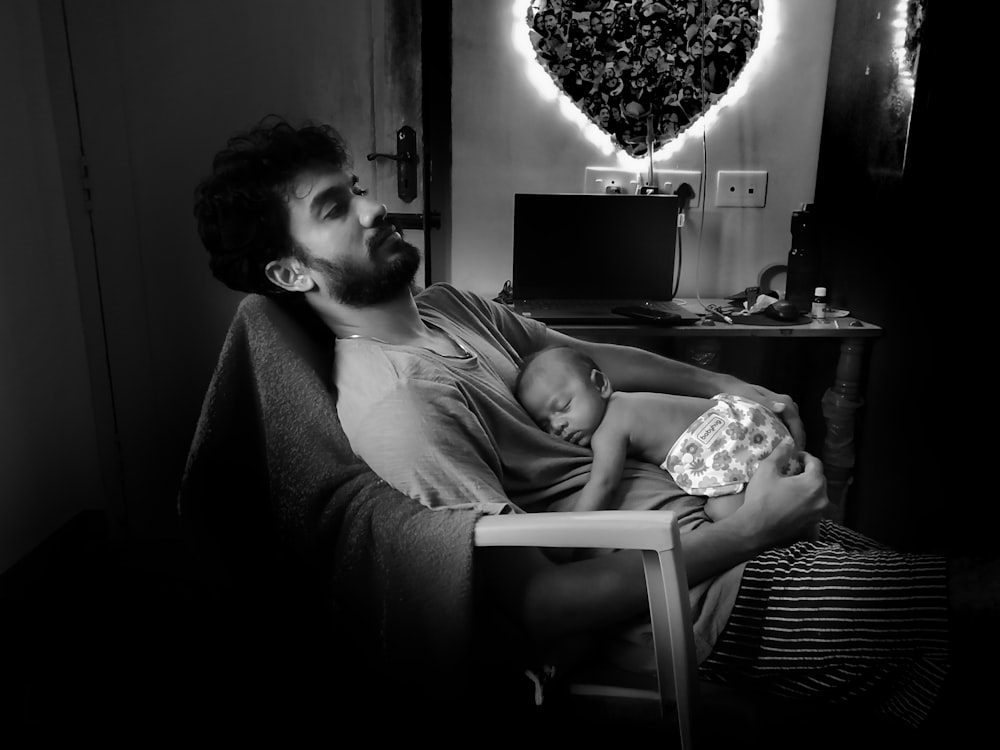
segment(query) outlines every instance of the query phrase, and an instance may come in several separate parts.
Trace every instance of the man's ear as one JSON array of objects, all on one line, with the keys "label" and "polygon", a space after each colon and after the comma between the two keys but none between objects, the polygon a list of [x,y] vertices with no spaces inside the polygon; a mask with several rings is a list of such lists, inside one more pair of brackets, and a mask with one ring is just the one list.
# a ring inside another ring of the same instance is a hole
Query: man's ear
[{"label": "man's ear", "polygon": [[612,387],[610,381],[602,371],[598,369],[592,369],[590,375],[591,382],[600,394],[602,398],[608,399],[612,392]]},{"label": "man's ear", "polygon": [[288,291],[305,292],[313,288],[315,284],[303,263],[296,258],[286,257],[268,263],[265,268],[265,276],[277,286]]}]

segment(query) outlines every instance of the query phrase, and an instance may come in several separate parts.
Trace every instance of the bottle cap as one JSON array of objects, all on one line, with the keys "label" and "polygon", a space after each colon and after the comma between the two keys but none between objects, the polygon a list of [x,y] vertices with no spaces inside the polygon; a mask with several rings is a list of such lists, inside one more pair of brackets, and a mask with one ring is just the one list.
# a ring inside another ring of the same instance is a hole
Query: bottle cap
[{"label": "bottle cap", "polygon": [[817,296],[825,296],[827,291],[825,287],[816,287],[815,290],[814,294]]}]

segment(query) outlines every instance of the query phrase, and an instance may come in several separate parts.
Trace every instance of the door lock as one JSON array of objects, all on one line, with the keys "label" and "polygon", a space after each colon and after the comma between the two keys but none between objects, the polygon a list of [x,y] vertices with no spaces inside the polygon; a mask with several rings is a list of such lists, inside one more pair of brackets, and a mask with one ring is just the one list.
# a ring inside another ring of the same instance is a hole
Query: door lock
[{"label": "door lock", "polygon": [[418,161],[416,141],[416,132],[412,127],[404,125],[397,131],[396,148],[396,154],[376,152],[367,154],[367,160],[372,161],[378,158],[390,159],[397,162],[397,192],[399,199],[406,203],[412,202],[417,196],[417,165]]}]

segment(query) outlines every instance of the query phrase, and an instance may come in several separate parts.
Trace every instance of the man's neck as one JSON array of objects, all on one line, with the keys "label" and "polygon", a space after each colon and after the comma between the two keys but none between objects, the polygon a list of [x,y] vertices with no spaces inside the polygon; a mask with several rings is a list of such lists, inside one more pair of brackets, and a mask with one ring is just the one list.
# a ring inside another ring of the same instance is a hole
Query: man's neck
[{"label": "man's neck", "polygon": [[414,344],[427,336],[428,329],[420,317],[412,295],[406,290],[394,299],[380,304],[363,307],[353,307],[316,296],[307,295],[307,301],[319,317],[334,333],[338,338],[363,337],[395,344]]}]

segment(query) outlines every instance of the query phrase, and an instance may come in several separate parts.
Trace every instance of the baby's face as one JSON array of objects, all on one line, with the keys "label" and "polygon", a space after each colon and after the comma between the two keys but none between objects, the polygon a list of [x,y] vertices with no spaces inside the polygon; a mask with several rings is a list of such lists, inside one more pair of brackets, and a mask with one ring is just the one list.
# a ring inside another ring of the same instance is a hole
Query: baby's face
[{"label": "baby's face", "polygon": [[598,389],[591,381],[566,367],[553,364],[539,367],[538,372],[525,379],[519,394],[521,402],[528,414],[543,430],[566,441],[585,447],[590,445],[593,435],[603,419],[607,403]]}]

